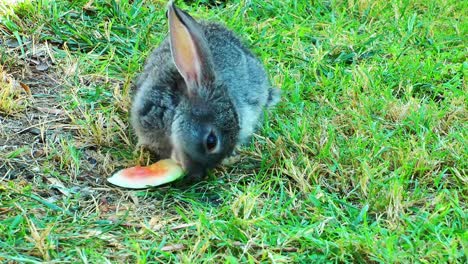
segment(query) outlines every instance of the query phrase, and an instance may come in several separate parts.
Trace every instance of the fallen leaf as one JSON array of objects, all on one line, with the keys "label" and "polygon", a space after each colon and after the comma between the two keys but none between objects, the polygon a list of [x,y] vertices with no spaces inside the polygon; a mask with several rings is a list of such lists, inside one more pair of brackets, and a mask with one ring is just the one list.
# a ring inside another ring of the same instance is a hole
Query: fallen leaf
[{"label": "fallen leaf", "polygon": [[49,243],[47,238],[48,238],[53,226],[52,225],[45,228],[39,229],[34,222],[28,218],[26,219],[29,228],[28,228],[30,235],[25,237],[25,239],[33,244],[35,248],[39,251],[40,255],[44,260],[48,261],[51,259],[49,251],[53,248],[51,244],[52,243]]},{"label": "fallen leaf", "polygon": [[49,66],[46,62],[40,62],[36,67],[37,70],[40,71],[44,71],[48,70]]},{"label": "fallen leaf", "polygon": [[22,94],[20,93],[26,92],[26,89],[24,89],[19,81],[14,78],[10,75],[4,73],[2,74],[1,75],[1,82],[4,82],[10,85],[11,89],[11,93],[15,95]]},{"label": "fallen leaf", "polygon": [[54,108],[40,107],[36,107],[37,110],[44,113],[56,115],[61,115],[59,116],[65,115],[65,111],[60,109]]},{"label": "fallen leaf", "polygon": [[103,232],[99,230],[87,230],[87,236],[85,235],[82,236],[86,238],[92,237],[96,237],[102,234]]},{"label": "fallen leaf", "polygon": [[25,90],[28,95],[31,95],[31,91],[29,86],[21,82],[19,82],[19,85]]},{"label": "fallen leaf", "polygon": [[[32,156],[33,158],[37,158],[44,157],[45,155],[45,151],[41,149],[36,149],[38,150],[33,150],[32,152]],[[39,172],[40,170],[38,167],[34,167],[33,170],[35,172]]]},{"label": "fallen leaf", "polygon": [[175,231],[177,230],[184,229],[190,227],[195,226],[195,223],[189,223],[187,224],[182,224],[177,226],[171,227],[171,230]]},{"label": "fallen leaf", "polygon": [[113,212],[115,212],[116,208],[116,206],[112,204],[109,204],[109,203],[106,197],[102,197],[100,200],[99,207],[100,211],[104,213]]},{"label": "fallen leaf", "polygon": [[83,7],[84,10],[89,11],[95,11],[96,9],[96,8],[92,6],[94,2],[94,0],[91,0],[87,2]]},{"label": "fallen leaf", "polygon": [[161,220],[160,217],[152,217],[149,222],[148,224],[149,228],[150,229],[154,231],[156,231],[160,230],[163,226],[163,224],[161,224]]},{"label": "fallen leaf", "polygon": [[187,247],[186,246],[182,244],[175,244],[171,245],[163,246],[161,249],[161,251],[170,252],[178,251],[183,250]]},{"label": "fallen leaf", "polygon": [[70,192],[63,184],[59,179],[55,178],[47,177],[49,178],[45,178],[51,183],[51,186],[55,188],[61,192],[63,194],[68,197],[70,196]]},{"label": "fallen leaf", "polygon": [[43,44],[37,44],[33,46],[32,52],[31,56],[36,58],[40,58],[46,56],[48,52],[47,51],[48,48],[47,45]]},{"label": "fallen leaf", "polygon": [[19,42],[15,39],[9,39],[5,41],[6,46],[10,48],[16,48],[20,46]]},{"label": "fallen leaf", "polygon": [[102,231],[98,230],[89,230],[84,234],[79,237],[90,238],[96,238],[101,239],[108,242],[109,245],[114,247],[116,248],[123,249],[126,247],[119,241],[118,237],[109,233],[103,233]]},{"label": "fallen leaf", "polygon": [[259,245],[255,243],[252,243],[244,244],[238,241],[234,241],[236,242],[233,242],[233,246],[245,248],[257,249],[269,249],[273,251],[288,252],[297,252],[298,250],[298,248],[292,247],[288,247],[272,248],[268,247],[270,246]]},{"label": "fallen leaf", "polygon": [[60,196],[58,195],[54,195],[52,196],[45,199],[45,200],[50,203],[55,203],[60,200]]}]

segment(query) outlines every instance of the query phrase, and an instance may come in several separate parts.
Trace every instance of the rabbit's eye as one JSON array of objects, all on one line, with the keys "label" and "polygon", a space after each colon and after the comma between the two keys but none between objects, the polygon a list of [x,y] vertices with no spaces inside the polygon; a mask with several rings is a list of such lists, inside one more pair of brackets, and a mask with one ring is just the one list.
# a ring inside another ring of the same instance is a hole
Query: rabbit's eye
[{"label": "rabbit's eye", "polygon": [[208,135],[206,139],[206,148],[208,152],[213,152],[216,148],[218,141],[218,140],[214,132],[212,130]]}]

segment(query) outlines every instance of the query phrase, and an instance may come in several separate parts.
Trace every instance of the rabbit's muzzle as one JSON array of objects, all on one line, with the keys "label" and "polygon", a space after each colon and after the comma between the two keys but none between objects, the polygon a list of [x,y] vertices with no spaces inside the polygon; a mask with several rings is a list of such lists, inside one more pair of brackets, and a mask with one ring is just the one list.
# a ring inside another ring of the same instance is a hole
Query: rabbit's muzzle
[{"label": "rabbit's muzzle", "polygon": [[206,174],[208,169],[206,165],[193,160],[186,154],[185,154],[183,150],[177,148],[173,148],[171,156],[171,158],[181,165],[183,169],[187,172],[186,180],[183,181],[194,182],[201,180]]}]

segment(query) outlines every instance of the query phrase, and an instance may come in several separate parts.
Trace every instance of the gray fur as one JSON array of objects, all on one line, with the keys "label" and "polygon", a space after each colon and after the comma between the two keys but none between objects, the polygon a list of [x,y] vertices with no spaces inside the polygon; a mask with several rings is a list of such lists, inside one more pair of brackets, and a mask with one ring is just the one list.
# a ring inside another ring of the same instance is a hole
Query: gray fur
[{"label": "gray fur", "polygon": [[[172,6],[181,19],[185,24],[198,29],[205,37],[200,47],[209,47],[208,51],[204,50],[203,54],[210,56],[208,66],[214,74],[214,79],[198,87],[188,87],[185,81],[174,62],[169,37],[164,40],[149,57],[142,73],[137,80],[137,89],[131,111],[131,122],[139,141],[139,145],[143,145],[163,159],[172,157],[181,163],[192,176],[203,176],[208,169],[216,166],[239,145],[247,141],[260,123],[263,111],[277,103],[280,96],[279,89],[271,87],[262,64],[239,40],[231,31],[218,24],[207,22],[196,22],[184,12],[185,18],[180,15],[182,11]],[[213,153],[207,153],[204,142],[208,130],[214,131],[219,140],[219,148]],[[193,90],[196,94],[189,94]]]}]

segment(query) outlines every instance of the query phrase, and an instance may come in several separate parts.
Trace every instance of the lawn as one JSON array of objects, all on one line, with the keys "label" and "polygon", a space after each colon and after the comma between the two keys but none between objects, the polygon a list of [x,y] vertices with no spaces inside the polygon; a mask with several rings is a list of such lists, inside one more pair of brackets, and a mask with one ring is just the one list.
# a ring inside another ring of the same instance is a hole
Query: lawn
[{"label": "lawn", "polygon": [[240,151],[239,162],[214,169],[205,180],[191,186],[170,185],[148,190],[133,191],[110,186],[105,179],[119,168],[152,162],[148,153],[135,150],[136,140],[128,121],[134,79],[141,70],[145,59],[167,33],[165,11],[166,1],[38,0],[15,5],[0,4],[0,263],[153,263],[158,262],[205,263],[323,263],[466,263],[468,247],[467,216],[468,113],[467,109],[468,45],[468,2],[456,0],[333,0],[329,1],[277,0],[178,1],[178,5],[198,18],[222,22],[239,34],[265,64],[273,84],[282,89],[282,100],[267,117],[251,143]]}]

